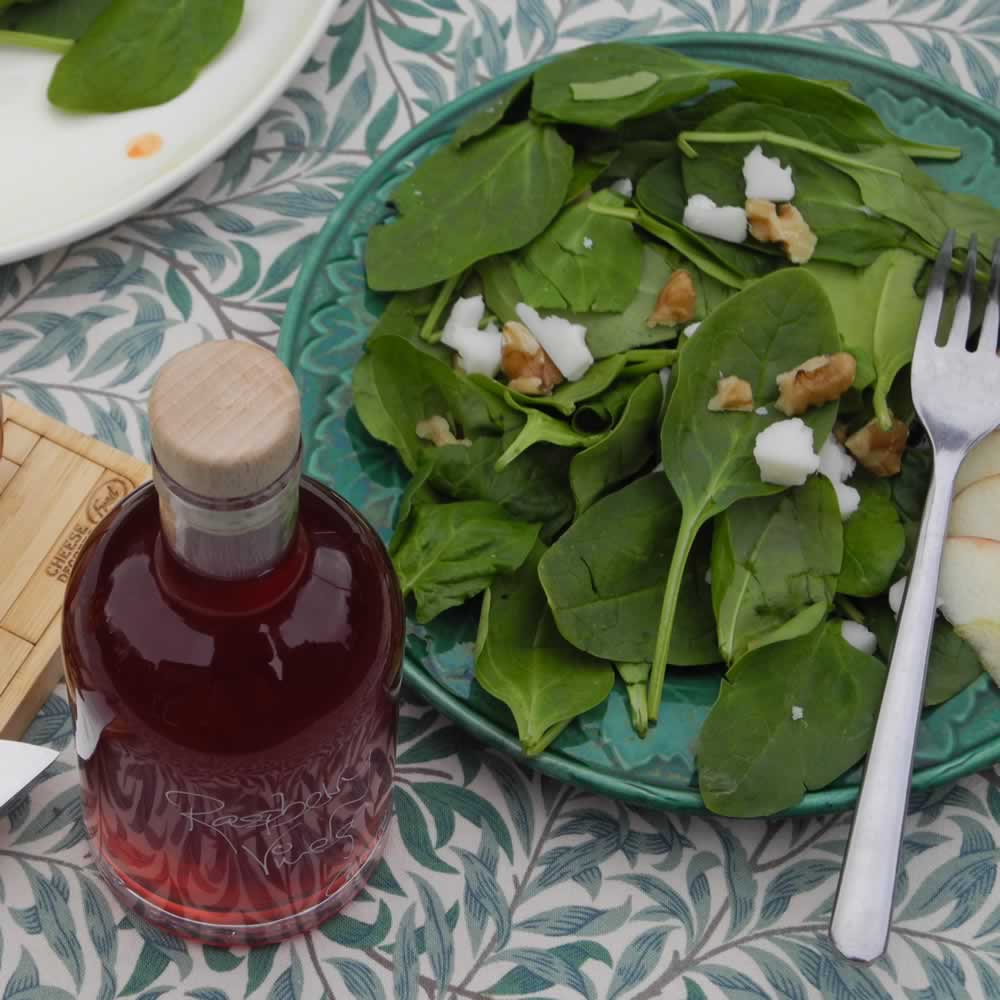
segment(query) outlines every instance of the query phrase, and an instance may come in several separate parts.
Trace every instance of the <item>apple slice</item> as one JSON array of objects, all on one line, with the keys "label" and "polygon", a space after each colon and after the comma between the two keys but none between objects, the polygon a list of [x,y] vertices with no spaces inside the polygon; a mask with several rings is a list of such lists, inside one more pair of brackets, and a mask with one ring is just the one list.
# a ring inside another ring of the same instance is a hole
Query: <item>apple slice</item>
[{"label": "apple slice", "polygon": [[1000,474],[1000,429],[996,429],[988,435],[972,449],[963,462],[959,470],[954,487],[955,495],[963,490],[974,482],[987,477]]},{"label": "apple slice", "polygon": [[959,635],[973,646],[986,670],[1000,685],[1000,567],[1000,541],[980,537],[959,536],[946,538],[938,589],[938,602],[940,609]]},{"label": "apple slice", "polygon": [[973,482],[955,496],[952,507],[947,532],[949,536],[970,536],[1000,541],[1000,474],[988,476]]}]

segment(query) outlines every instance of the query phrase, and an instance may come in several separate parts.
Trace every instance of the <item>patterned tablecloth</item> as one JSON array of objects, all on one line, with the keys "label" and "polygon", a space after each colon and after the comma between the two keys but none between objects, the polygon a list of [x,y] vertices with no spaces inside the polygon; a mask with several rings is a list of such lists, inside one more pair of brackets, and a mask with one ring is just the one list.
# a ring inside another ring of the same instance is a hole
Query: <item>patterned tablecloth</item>
[{"label": "patterned tablecloth", "polygon": [[[847,817],[748,823],[645,813],[541,778],[475,743],[433,709],[408,699],[402,721],[397,817],[385,861],[369,890],[341,916],[308,937],[257,950],[202,948],[129,919],[104,890],[91,868],[82,823],[67,701],[60,688],[31,728],[28,739],[61,748],[61,759],[0,821],[0,989],[4,1000],[129,997],[228,1000],[527,997],[748,998],[1000,997],[1000,907],[993,892],[1000,849],[1000,777],[992,771],[922,797],[907,826],[897,921],[887,958],[870,969],[852,968],[832,956],[824,931],[848,828]],[[914,66],[998,102],[999,0],[348,0],[336,15],[323,42],[285,97],[226,156],[170,198],[105,234],[0,270],[0,389],[119,447],[141,454],[147,450],[146,399],[154,373],[170,355],[207,337],[239,337],[272,347],[293,280],[314,233],[369,159],[423,116],[474,84],[557,48],[676,30],[745,31],[795,35],[851,46]]]}]

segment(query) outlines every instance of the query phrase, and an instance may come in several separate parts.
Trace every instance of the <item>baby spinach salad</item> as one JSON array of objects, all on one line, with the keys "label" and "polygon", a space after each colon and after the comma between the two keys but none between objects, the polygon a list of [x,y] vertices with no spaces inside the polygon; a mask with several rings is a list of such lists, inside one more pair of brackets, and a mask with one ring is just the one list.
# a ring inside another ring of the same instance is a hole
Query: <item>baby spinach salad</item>
[{"label": "baby spinach salad", "polygon": [[[980,200],[943,191],[915,161],[958,158],[960,151],[896,136],[843,85],[702,63],[662,48],[606,43],[558,57],[471,117],[400,184],[392,197],[398,216],[370,232],[366,256],[368,286],[391,296],[353,376],[356,409],[369,434],[394,448],[410,474],[391,548],[402,586],[420,623],[464,604],[481,608],[474,667],[480,686],[509,707],[526,754],[538,754],[574,719],[623,685],[637,733],[672,723],[660,700],[667,671],[714,671],[722,684],[697,746],[701,793],[710,809],[735,817],[779,812],[857,764],[869,745],[932,463],[908,395],[908,373],[926,273],[948,224],[959,221],[958,272],[972,230],[987,248],[1000,233],[1000,211]],[[983,672],[979,655],[942,616],[936,626],[926,703],[946,701]]]},{"label": "baby spinach salad", "polygon": [[243,12],[243,0],[0,0],[0,47],[9,46],[40,49],[61,54],[47,92],[51,104],[70,112],[117,112],[163,104],[187,90],[203,68],[221,52],[239,27]]}]

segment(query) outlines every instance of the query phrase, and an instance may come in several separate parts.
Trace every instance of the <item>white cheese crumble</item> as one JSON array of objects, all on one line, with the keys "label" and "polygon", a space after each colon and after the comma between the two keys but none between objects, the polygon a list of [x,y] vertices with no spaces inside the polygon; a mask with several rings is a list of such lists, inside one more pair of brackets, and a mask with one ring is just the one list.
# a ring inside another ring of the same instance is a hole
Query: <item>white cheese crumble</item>
[{"label": "white cheese crumble", "polygon": [[874,633],[861,624],[850,620],[842,621],[841,630],[842,636],[847,643],[867,655],[873,655],[877,648],[877,640]]},{"label": "white cheese crumble", "polygon": [[582,242],[585,249],[592,249],[594,245],[594,242],[592,238],[588,236],[585,236]]},{"label": "white cheese crumble", "polygon": [[795,188],[790,167],[782,167],[779,158],[765,156],[759,144],[745,157],[743,164],[743,174],[745,182],[746,199],[761,199],[777,203],[792,201],[795,195]]},{"label": "white cheese crumble", "polygon": [[742,243],[747,239],[748,227],[745,208],[737,206],[718,206],[706,195],[696,194],[689,198],[683,214],[683,224],[692,231],[735,243]]},{"label": "white cheese crumble", "polygon": [[844,483],[855,472],[856,461],[831,434],[823,444],[819,454],[819,472],[828,478],[834,487],[842,520],[846,520],[857,511],[860,504],[860,494],[858,490]]},{"label": "white cheese crumble", "polygon": [[457,353],[463,370],[469,374],[482,374],[492,378],[499,372],[502,352],[502,334],[495,324],[491,323],[481,331],[479,326],[485,314],[485,304],[481,295],[467,298],[459,298],[454,305],[444,328],[441,341]]},{"label": "white cheese crumble", "polygon": [[767,416],[769,411],[766,406],[760,406],[754,411],[757,415],[762,416]]},{"label": "white cheese crumble", "polygon": [[854,473],[856,466],[856,461],[850,454],[831,434],[823,444],[819,454],[819,472],[835,482],[844,482]]},{"label": "white cheese crumble", "polygon": [[753,452],[763,482],[786,486],[803,485],[809,475],[817,471],[820,458],[813,452],[813,432],[799,417],[775,422],[757,434]]},{"label": "white cheese crumble", "polygon": [[888,601],[893,614],[898,617],[902,605],[904,594],[906,588],[908,577],[903,577],[897,581],[889,588],[888,595]]},{"label": "white cheese crumble", "polygon": [[682,332],[684,336],[689,338],[695,335],[700,327],[701,321],[695,322],[689,324],[682,329]]},{"label": "white cheese crumble", "polygon": [[795,705],[793,705],[791,709],[791,717],[793,721],[799,721],[803,719],[804,715],[804,711],[802,707]]},{"label": "white cheese crumble", "polygon": [[518,317],[544,349],[554,364],[568,381],[578,381],[594,363],[594,359],[586,343],[586,327],[554,315],[542,318],[536,310],[524,303],[517,303],[516,310]]},{"label": "white cheese crumble", "polygon": [[632,198],[634,191],[634,186],[632,181],[628,178],[621,178],[610,185],[610,190],[615,193],[620,195],[625,198]]}]

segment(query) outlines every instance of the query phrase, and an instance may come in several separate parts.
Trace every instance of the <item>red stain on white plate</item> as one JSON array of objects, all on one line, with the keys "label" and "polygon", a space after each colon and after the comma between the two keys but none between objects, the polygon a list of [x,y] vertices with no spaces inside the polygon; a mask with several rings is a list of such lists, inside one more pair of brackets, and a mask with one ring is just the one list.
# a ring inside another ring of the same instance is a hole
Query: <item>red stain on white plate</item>
[{"label": "red stain on white plate", "polygon": [[136,137],[129,142],[127,148],[127,156],[131,159],[142,159],[154,156],[163,149],[164,141],[162,136],[157,133],[149,132]]}]

